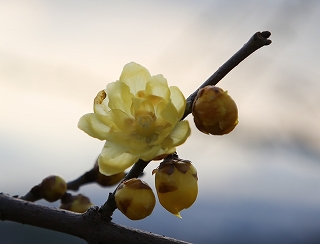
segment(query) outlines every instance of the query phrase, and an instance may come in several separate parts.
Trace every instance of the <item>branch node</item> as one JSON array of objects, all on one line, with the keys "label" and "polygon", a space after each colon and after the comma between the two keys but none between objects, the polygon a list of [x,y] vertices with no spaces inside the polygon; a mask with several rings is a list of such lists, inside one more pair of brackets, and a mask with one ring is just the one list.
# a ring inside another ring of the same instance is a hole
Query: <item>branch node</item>
[{"label": "branch node", "polygon": [[85,218],[89,218],[93,217],[100,216],[99,209],[99,207],[97,206],[91,206],[87,211],[82,214],[82,217]]}]

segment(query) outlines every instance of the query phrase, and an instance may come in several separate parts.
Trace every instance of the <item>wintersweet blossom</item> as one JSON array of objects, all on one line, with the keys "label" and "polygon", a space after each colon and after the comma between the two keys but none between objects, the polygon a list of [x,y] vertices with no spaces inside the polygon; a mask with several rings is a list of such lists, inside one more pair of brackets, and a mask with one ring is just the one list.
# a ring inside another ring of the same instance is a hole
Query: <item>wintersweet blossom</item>
[{"label": "wintersweet blossom", "polygon": [[161,75],[151,76],[148,70],[137,63],[132,62],[124,66],[120,78],[115,82],[109,83],[105,89],[99,92],[94,101],[94,113],[90,113],[81,117],[77,126],[82,130],[91,136],[106,141],[98,160],[100,172],[106,175],[111,175],[119,173],[131,166],[140,159],[147,161],[155,159],[160,159],[167,155],[175,152],[177,146],[185,142],[190,133],[190,129],[188,121],[180,121],[184,113],[186,103],[183,95],[179,88],[174,86],[168,87],[166,79]]}]

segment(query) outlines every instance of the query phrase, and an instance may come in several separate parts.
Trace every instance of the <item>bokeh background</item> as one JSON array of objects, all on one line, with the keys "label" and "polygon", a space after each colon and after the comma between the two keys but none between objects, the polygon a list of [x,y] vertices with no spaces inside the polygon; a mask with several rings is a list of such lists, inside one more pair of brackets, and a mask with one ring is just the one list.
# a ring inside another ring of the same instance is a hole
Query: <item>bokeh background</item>
[{"label": "bokeh background", "polygon": [[[163,74],[171,85],[179,86],[186,97],[191,93],[246,42],[256,31],[271,30],[272,44],[257,51],[238,66],[218,84],[236,100],[239,110],[239,124],[233,132],[224,136],[210,136],[200,133],[192,124],[192,134],[186,143],[178,148],[179,157],[192,161],[198,171],[199,181],[199,196],[194,205],[181,213],[183,218],[179,219],[167,212],[158,203],[152,215],[142,221],[130,221],[117,211],[114,215],[114,222],[195,243],[320,243],[320,94],[319,90],[320,64],[320,28],[320,2],[316,0],[280,0],[258,1],[214,0],[112,1],[94,0],[88,1],[0,0],[0,192],[23,195],[47,176],[54,173],[63,176],[67,181],[72,180],[91,168],[103,145],[101,141],[91,138],[76,127],[81,115],[92,112],[93,97],[109,83],[118,80],[124,64],[134,61],[148,68],[151,74]],[[0,243],[85,243],[78,238],[37,228],[9,222],[0,222]],[[106,189],[92,184],[81,188],[80,193],[87,195],[98,206],[103,204],[112,188]],[[153,187],[152,169],[157,168],[157,163],[151,163],[146,169],[144,179]],[[38,202],[57,207],[60,203]],[[187,119],[193,124],[192,116]]]}]

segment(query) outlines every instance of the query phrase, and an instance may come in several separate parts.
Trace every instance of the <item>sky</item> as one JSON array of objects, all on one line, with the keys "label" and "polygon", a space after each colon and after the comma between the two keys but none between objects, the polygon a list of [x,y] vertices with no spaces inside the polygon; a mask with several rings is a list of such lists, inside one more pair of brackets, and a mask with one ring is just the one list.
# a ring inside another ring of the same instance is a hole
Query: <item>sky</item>
[{"label": "sky", "polygon": [[[320,76],[319,37],[320,6],[318,1],[290,1],[286,0],[256,1],[215,0],[131,1],[0,1],[0,97],[1,109],[0,132],[0,192],[22,195],[48,175],[57,173],[67,180],[72,180],[91,168],[104,143],[90,137],[76,127],[80,116],[92,112],[93,97],[109,83],[118,80],[124,64],[134,61],[146,67],[152,75],[163,74],[169,85],[178,86],[186,97],[211,75],[257,31],[270,30],[272,44],[255,52],[219,82],[218,86],[228,91],[237,104],[239,111],[239,124],[232,133],[224,136],[208,136],[198,131],[193,124],[192,115],[187,117],[192,128],[192,134],[185,144],[178,148],[180,158],[191,160],[198,171],[199,181],[199,196],[197,202],[189,209],[182,212],[182,221],[170,215],[157,203],[154,214],[144,220],[135,222],[126,220],[119,212],[115,213],[114,222],[197,243],[212,241],[228,244],[230,233],[241,240],[254,242],[259,239],[283,241],[288,235],[295,241],[318,238],[315,233],[320,226],[320,164],[319,91],[318,80]],[[110,189],[103,189],[91,184],[80,189],[97,205],[103,204]],[[157,167],[156,161],[147,167],[144,179],[153,187],[152,169]],[[187,229],[195,229],[193,234],[180,233],[175,226],[182,226]]]}]

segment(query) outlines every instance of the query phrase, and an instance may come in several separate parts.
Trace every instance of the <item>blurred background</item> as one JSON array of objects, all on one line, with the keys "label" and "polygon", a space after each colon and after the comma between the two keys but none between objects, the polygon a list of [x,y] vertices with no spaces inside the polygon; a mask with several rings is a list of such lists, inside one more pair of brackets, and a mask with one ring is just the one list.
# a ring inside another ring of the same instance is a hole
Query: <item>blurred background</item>
[{"label": "blurred background", "polygon": [[[272,44],[257,51],[238,66],[218,84],[230,94],[237,103],[239,111],[239,124],[233,132],[224,136],[209,136],[201,133],[194,127],[192,116],[187,117],[192,127],[192,133],[187,142],[177,149],[181,158],[191,160],[198,171],[199,181],[199,197],[191,208],[181,212],[182,219],[176,218],[157,204],[152,215],[142,221],[130,221],[117,210],[114,215],[114,222],[120,224],[195,243],[320,243],[320,93],[318,84],[320,75],[319,43],[320,2],[316,0],[285,0],[253,1],[220,0],[106,1],[99,0],[83,1],[38,1],[0,0],[0,101],[1,105],[0,130],[0,191],[12,195],[23,195],[50,174],[58,174],[68,181],[76,178],[91,168],[104,143],[89,136],[77,128],[78,119],[84,114],[91,112],[94,96],[109,83],[118,80],[124,64],[134,61],[146,67],[153,75],[161,73],[167,78],[169,85],[179,86],[186,97],[191,93],[244,44],[255,32],[267,30],[271,32]],[[78,238],[38,228],[10,222],[0,222],[1,243],[86,243]],[[102,206],[112,188],[101,188],[96,185],[88,185],[81,188],[79,192],[88,196],[95,205]],[[148,165],[143,179],[154,187],[151,171],[159,165],[155,162]],[[58,207],[59,203],[49,204],[42,200],[38,203]]]}]

